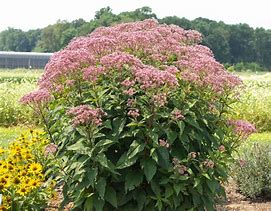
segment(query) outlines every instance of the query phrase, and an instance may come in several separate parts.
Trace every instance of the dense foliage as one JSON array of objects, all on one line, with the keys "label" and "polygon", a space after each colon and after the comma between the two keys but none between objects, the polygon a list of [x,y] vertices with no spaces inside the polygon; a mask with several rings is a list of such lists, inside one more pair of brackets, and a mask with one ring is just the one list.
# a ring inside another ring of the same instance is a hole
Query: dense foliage
[{"label": "dense foliage", "polygon": [[254,29],[247,24],[229,25],[222,22],[218,22],[202,18],[198,18],[192,21],[174,16],[166,17],[159,20],[149,7],[143,7],[130,12],[123,12],[117,15],[113,13],[111,8],[103,8],[96,12],[94,19],[87,21],[80,19],[75,20],[71,22],[64,21],[60,21],[53,25],[50,25],[42,29],[30,30],[26,32],[19,29],[10,28],[0,33],[0,50],[13,51],[31,51],[54,52],[64,48],[69,42],[73,38],[77,36],[85,35],[97,28],[101,26],[109,26],[118,23],[136,21],[151,18],[155,18],[161,23],[174,24],[182,27],[186,29],[193,29],[197,30],[203,34],[203,44],[207,46],[213,51],[215,56],[220,62],[234,64],[241,62],[248,63],[254,62],[265,68],[270,69],[271,65],[270,54],[271,56],[271,30],[266,30],[262,28],[258,28]]},{"label": "dense foliage", "polygon": [[0,199],[0,210],[40,210],[47,207],[48,201],[51,197],[54,190],[54,183],[49,181],[45,176],[46,165],[48,161],[45,157],[45,148],[48,143],[48,140],[44,138],[41,132],[37,131],[31,131],[27,134],[23,134],[5,148],[0,147]]},{"label": "dense foliage", "polygon": [[82,210],[154,210],[202,209],[214,210],[216,196],[223,194],[221,183],[227,179],[228,167],[232,152],[246,136],[256,129],[246,121],[228,120],[229,105],[236,100],[235,88],[242,83],[240,79],[229,73],[213,58],[213,54],[208,48],[198,44],[201,40],[201,36],[197,31],[185,30],[177,26],[160,25],[154,19],[145,21],[99,28],[88,36],[75,39],[63,50],[55,54],[47,65],[39,84],[39,89],[24,96],[20,102],[33,106],[44,121],[50,140],[59,146],[57,157],[61,160],[59,168],[63,181],[64,204],[72,201],[75,209]]},{"label": "dense foliage", "polygon": [[233,168],[233,175],[235,179],[242,194],[248,197],[253,198],[259,197],[266,198],[271,198],[271,158],[270,156],[271,148],[270,144],[255,144],[252,146],[246,147],[242,147],[240,150],[239,158],[234,167]]}]

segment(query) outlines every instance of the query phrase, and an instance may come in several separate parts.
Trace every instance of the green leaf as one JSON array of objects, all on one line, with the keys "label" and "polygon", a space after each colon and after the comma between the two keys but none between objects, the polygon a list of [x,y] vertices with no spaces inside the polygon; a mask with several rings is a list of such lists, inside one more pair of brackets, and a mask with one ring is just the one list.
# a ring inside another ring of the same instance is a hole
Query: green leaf
[{"label": "green leaf", "polygon": [[168,150],[164,147],[159,147],[158,150],[158,161],[160,166],[166,169],[168,169],[170,166],[169,158],[169,154]]},{"label": "green leaf", "polygon": [[87,198],[84,204],[84,210],[87,211],[92,211],[93,209],[93,197],[91,196]]},{"label": "green leaf", "polygon": [[84,141],[80,141],[76,142],[76,143],[72,145],[67,147],[67,150],[71,151],[75,151],[80,154],[88,154],[89,148],[82,142]]},{"label": "green leaf", "polygon": [[152,159],[147,158],[147,159],[142,160],[142,166],[144,170],[144,173],[148,182],[150,182],[155,174],[157,170],[156,162]]},{"label": "green leaf", "polygon": [[96,195],[95,194],[93,202],[95,210],[96,211],[103,211],[104,203],[105,203],[104,200],[101,199]]},{"label": "green leaf", "polygon": [[105,178],[101,177],[98,181],[96,185],[96,188],[100,197],[103,199],[104,199],[105,190],[106,186],[106,182]]},{"label": "green leaf", "polygon": [[117,169],[121,169],[126,168],[132,165],[137,161],[137,157],[134,157],[130,159],[128,159],[127,153],[124,153],[120,158],[118,161],[116,167],[117,165]]},{"label": "green leaf", "polygon": [[94,159],[96,161],[102,165],[102,166],[106,168],[113,173],[117,173],[116,174],[118,173],[114,171],[115,169],[115,167],[112,162],[109,161],[104,153],[101,153],[97,155],[96,156]]},{"label": "green leaf", "polygon": [[117,208],[118,204],[117,206],[117,199],[116,192],[113,188],[109,186],[109,188],[108,186],[105,194],[105,200],[109,202],[110,204],[116,208]]},{"label": "green leaf", "polygon": [[87,171],[87,174],[88,180],[91,186],[94,187],[94,184],[98,173],[98,169],[96,168],[91,168],[90,170],[90,167]]},{"label": "green leaf", "polygon": [[145,204],[147,197],[146,199],[146,195],[144,191],[142,190],[138,190],[140,191],[137,191],[135,195],[134,196],[134,197],[137,202],[138,206],[137,210],[140,211],[144,208],[144,204]]},{"label": "green leaf", "polygon": [[118,135],[123,131],[126,121],[126,118],[124,117],[117,117],[113,119],[112,123],[113,129],[115,134]]},{"label": "green leaf", "polygon": [[142,183],[143,179],[143,175],[141,173],[137,172],[130,172],[126,174],[125,181],[125,189],[126,193],[128,189],[130,191],[132,190],[136,187],[137,187]]},{"label": "green leaf", "polygon": [[94,147],[95,149],[103,147],[101,148],[107,148],[113,144],[117,142],[107,139],[103,140],[100,140]]},{"label": "green leaf", "polygon": [[175,190],[176,195],[179,195],[180,191],[182,190],[183,186],[182,184],[177,183],[173,185],[173,189]]},{"label": "green leaf", "polygon": [[157,197],[160,198],[161,194],[160,193],[160,188],[158,184],[154,181],[151,181],[150,184],[151,184],[151,188]]},{"label": "green leaf", "polygon": [[188,123],[190,125],[196,128],[201,131],[202,131],[202,129],[199,125],[197,121],[194,119],[192,118],[194,117],[188,117],[188,115],[184,121]]},{"label": "green leaf", "polygon": [[170,129],[168,129],[165,131],[167,136],[167,141],[170,143],[168,144],[173,144],[176,139],[178,135],[177,132],[174,131],[169,128]]},{"label": "green leaf", "polygon": [[107,119],[107,120],[103,122],[104,127],[108,129],[111,129],[112,130],[111,120],[109,119]]},{"label": "green leaf", "polygon": [[174,194],[174,191],[172,187],[168,184],[165,189],[165,198],[168,198]]},{"label": "green leaf", "polygon": [[182,121],[178,121],[178,126],[180,130],[179,135],[179,137],[181,137],[184,131],[185,125],[186,124]]},{"label": "green leaf", "polygon": [[130,147],[127,154],[128,158],[129,159],[130,159],[136,155],[140,152],[143,151],[144,147],[145,147],[145,143],[139,143],[136,139],[130,146]]}]

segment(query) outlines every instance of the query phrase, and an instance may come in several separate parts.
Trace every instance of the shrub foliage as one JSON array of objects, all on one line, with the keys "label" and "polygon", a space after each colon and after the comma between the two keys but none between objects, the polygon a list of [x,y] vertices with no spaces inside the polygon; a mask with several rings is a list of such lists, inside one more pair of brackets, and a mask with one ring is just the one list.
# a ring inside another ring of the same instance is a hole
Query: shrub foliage
[{"label": "shrub foliage", "polygon": [[72,201],[76,210],[185,210],[193,208],[199,210],[213,210],[216,196],[224,193],[220,183],[227,178],[228,165],[232,151],[254,128],[246,121],[228,121],[226,117],[229,111],[229,105],[237,99],[235,89],[241,82],[238,78],[225,71],[222,65],[216,62],[211,51],[206,47],[199,44],[201,37],[197,31],[188,31],[173,25],[160,25],[154,19],[141,22],[122,24],[106,28],[99,28],[88,36],[75,39],[63,50],[55,54],[45,68],[45,72],[39,82],[39,89],[23,97],[22,102],[35,107],[42,117],[51,140],[59,146],[57,156],[63,161],[59,167],[64,183],[64,204]]},{"label": "shrub foliage", "polygon": [[270,145],[266,144],[255,144],[251,147],[242,147],[243,152],[239,156],[239,158],[235,164],[233,170],[233,175],[236,182],[241,192],[246,196],[252,198],[260,197],[265,198],[271,198],[271,160],[270,155],[271,149]]}]

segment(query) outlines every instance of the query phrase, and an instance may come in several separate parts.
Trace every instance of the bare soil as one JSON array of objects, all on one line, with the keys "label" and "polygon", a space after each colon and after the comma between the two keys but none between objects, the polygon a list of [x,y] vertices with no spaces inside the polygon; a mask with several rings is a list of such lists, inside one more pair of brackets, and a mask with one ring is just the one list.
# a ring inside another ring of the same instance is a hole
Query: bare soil
[{"label": "bare soil", "polygon": [[258,199],[254,200],[247,198],[241,194],[233,180],[229,180],[229,182],[225,187],[227,196],[227,200],[222,206],[218,206],[217,210],[220,211],[271,211],[271,200],[263,199]]}]

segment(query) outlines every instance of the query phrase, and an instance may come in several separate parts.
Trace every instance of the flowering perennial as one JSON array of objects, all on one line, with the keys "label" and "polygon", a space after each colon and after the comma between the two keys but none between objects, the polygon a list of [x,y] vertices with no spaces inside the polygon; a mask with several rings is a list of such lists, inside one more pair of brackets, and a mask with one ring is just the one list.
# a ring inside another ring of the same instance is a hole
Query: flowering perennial
[{"label": "flowering perennial", "polygon": [[[85,80],[96,81],[100,74],[105,73],[112,69],[116,69],[122,74],[121,68],[130,67],[134,78],[142,84],[141,88],[147,89],[151,87],[155,88],[165,84],[172,86],[177,86],[176,74],[180,72],[183,79],[201,86],[210,86],[214,91],[219,92],[228,88],[232,88],[241,83],[239,79],[235,76],[226,72],[222,65],[215,61],[212,52],[208,48],[198,44],[201,40],[201,35],[197,32],[192,30],[188,31],[174,25],[162,25],[154,20],[146,20],[141,22],[120,24],[116,26],[106,28],[104,27],[97,29],[87,37],[80,37],[74,40],[63,50],[54,54],[50,61],[46,66],[44,74],[39,82],[40,87],[45,88],[50,90],[58,84],[63,83],[63,78],[73,78],[83,74]],[[149,66],[149,62],[155,64],[155,67]]]},{"label": "flowering perennial", "polygon": [[90,107],[86,105],[81,105],[70,109],[68,112],[69,115],[73,116],[73,118],[72,122],[73,126],[84,125],[92,124],[97,126],[101,125],[102,120],[101,119],[102,116],[107,114],[100,109],[93,109]]},{"label": "flowering perennial", "polygon": [[236,134],[240,135],[240,136],[245,138],[251,134],[255,132],[256,132],[256,130],[255,126],[247,121],[243,120],[230,120],[229,119],[228,124],[234,127],[234,130]]}]

